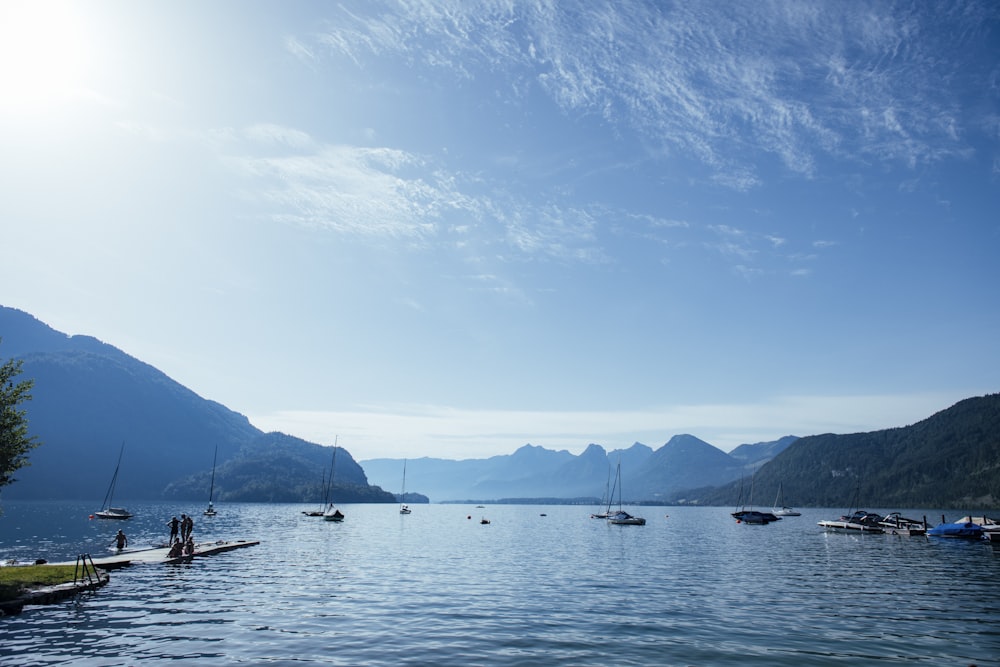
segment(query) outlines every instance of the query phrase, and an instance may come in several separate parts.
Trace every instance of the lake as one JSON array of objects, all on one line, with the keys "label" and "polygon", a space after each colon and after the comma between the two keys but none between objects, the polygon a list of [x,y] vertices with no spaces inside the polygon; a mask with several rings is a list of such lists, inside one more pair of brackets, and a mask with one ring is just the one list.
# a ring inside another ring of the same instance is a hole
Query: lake
[{"label": "lake", "polygon": [[[1000,660],[1000,548],[991,544],[931,538],[825,533],[815,522],[841,515],[846,509],[810,510],[767,526],[735,524],[728,508],[644,507],[629,510],[648,519],[646,526],[615,526],[588,517],[594,508],[578,506],[412,505],[412,515],[400,516],[397,505],[343,505],[347,520],[339,524],[301,515],[315,506],[292,504],[219,504],[217,517],[203,517],[204,504],[148,503],[126,505],[138,516],[125,522],[87,519],[96,507],[74,502],[4,502],[0,525],[0,560],[73,560],[77,554],[110,555],[113,533],[123,527],[133,548],[165,542],[171,515],[193,514],[196,541],[258,539],[262,544],[178,565],[148,564],[113,571],[108,586],[56,605],[26,607],[21,615],[0,619],[0,665],[132,665],[185,664],[518,666],[545,665],[998,665]],[[904,515],[940,522],[941,511],[903,510]]]}]

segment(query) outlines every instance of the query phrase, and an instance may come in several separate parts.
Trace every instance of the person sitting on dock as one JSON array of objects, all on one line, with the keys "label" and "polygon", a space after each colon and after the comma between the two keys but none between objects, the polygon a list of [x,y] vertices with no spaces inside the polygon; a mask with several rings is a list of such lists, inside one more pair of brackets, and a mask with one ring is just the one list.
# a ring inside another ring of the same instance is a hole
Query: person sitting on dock
[{"label": "person sitting on dock", "polygon": [[193,538],[189,536],[184,546],[184,555],[193,555],[195,547],[194,543]]},{"label": "person sitting on dock", "polygon": [[126,536],[123,531],[119,529],[115,537],[114,543],[116,544],[117,550],[121,551],[128,545],[128,541]]},{"label": "person sitting on dock", "polygon": [[183,543],[178,539],[173,542],[173,543],[168,554],[168,558],[175,558],[181,556],[183,551]]}]

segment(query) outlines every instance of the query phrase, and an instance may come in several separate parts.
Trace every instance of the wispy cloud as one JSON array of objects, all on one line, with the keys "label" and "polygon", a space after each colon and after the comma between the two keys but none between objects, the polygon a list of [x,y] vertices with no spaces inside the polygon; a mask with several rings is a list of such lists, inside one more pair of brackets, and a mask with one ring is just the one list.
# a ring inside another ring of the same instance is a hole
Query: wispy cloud
[{"label": "wispy cloud", "polygon": [[[367,3],[356,11],[344,10],[317,41],[324,48],[360,64],[377,57],[398,60],[411,67],[467,79],[480,67],[507,79],[511,91],[545,90],[554,104],[568,112],[600,116],[604,121],[701,160],[714,171],[714,181],[741,191],[760,183],[756,164],[760,153],[777,157],[789,171],[808,177],[816,173],[823,154],[898,162],[911,166],[968,151],[962,139],[966,125],[979,120],[964,117],[948,83],[970,65],[961,57],[963,40],[974,39],[992,13],[989,3],[927,6],[917,14],[898,4],[803,2],[759,2],[732,11],[731,6],[706,3],[613,3],[607,5],[497,1],[470,3]],[[925,56],[925,52],[954,53],[954,59]],[[946,49],[939,49],[944,40],[957,40]]]},{"label": "wispy cloud", "polygon": [[485,195],[480,177],[470,178],[413,153],[390,148],[319,144],[303,131],[263,123],[239,132],[216,132],[215,139],[231,152],[234,146],[242,154],[225,159],[259,184],[253,195],[270,207],[273,219],[286,223],[366,237],[392,238],[427,243],[455,244],[456,248],[503,247],[500,257],[542,258],[578,263],[599,263],[608,261],[595,233],[599,222],[591,212],[577,207],[565,207],[557,201],[530,202],[498,187]]}]

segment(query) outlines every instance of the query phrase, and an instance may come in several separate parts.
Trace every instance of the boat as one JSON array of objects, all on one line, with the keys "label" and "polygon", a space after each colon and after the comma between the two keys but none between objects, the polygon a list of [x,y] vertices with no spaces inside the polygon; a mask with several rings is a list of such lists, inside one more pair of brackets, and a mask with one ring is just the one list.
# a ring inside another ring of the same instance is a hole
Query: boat
[{"label": "boat", "polygon": [[732,513],[732,516],[736,519],[737,523],[741,523],[753,525],[765,525],[779,520],[781,518],[770,512],[763,512],[755,510],[744,510],[746,509]]},{"label": "boat", "polygon": [[984,539],[984,530],[982,526],[970,520],[972,517],[964,517],[960,520],[955,522],[945,522],[942,515],[942,523],[926,531],[928,536],[936,537],[966,539]]},{"label": "boat", "polygon": [[[737,522],[752,525],[765,525],[779,520],[781,518],[770,512],[764,512],[752,509],[753,476],[752,475],[749,499],[749,509],[745,506],[741,506],[741,509],[734,511],[731,515]],[[742,482],[738,501],[738,505],[742,499]]]},{"label": "boat", "polygon": [[784,505],[783,491],[783,487],[782,483],[779,483],[779,487],[773,508],[771,513],[777,517],[792,516],[801,516],[801,513],[788,506]]},{"label": "boat", "polygon": [[328,508],[323,515],[323,519],[327,521],[339,522],[344,521],[345,515],[331,503]]},{"label": "boat", "polygon": [[608,519],[609,524],[618,525],[645,525],[646,521],[644,518],[631,515],[622,510],[615,513],[611,516]]},{"label": "boat", "polygon": [[959,519],[959,522],[965,522],[977,524],[983,529],[983,533],[982,537],[987,540],[994,543],[1000,543],[1000,520],[984,516],[967,516]]},{"label": "boat", "polygon": [[827,520],[819,521],[818,525],[831,532],[881,534],[885,533],[885,529],[880,523],[884,518],[876,514],[862,510],[858,510],[849,515],[844,515],[836,520]]},{"label": "boat", "polygon": [[125,444],[123,441],[114,473],[104,500],[102,504],[102,509],[93,515],[100,519],[111,519],[122,520],[131,518],[133,515],[126,508],[112,506],[114,493],[119,472]]},{"label": "boat", "polygon": [[206,516],[216,516],[217,512],[214,508],[213,502],[214,488],[214,478],[217,459],[217,444],[213,458],[213,467],[210,485],[210,492],[208,506],[203,513]]},{"label": "boat", "polygon": [[337,440],[335,437],[335,444],[333,450],[330,478],[328,480],[324,468],[321,484],[323,491],[323,499],[318,509],[314,510],[303,511],[302,514],[311,517],[323,517],[331,504],[330,499],[333,477],[333,467],[335,463],[337,444]]},{"label": "boat", "polygon": [[345,516],[334,504],[332,501],[335,472],[335,464],[337,448],[337,441],[335,438],[335,442],[332,460],[327,502],[327,506],[322,516],[325,521],[340,522],[344,520]]},{"label": "boat", "polygon": [[600,506],[605,507],[604,511],[593,513],[589,517],[596,519],[609,519],[612,515],[610,510],[611,500],[613,493],[611,489],[611,468],[609,464],[608,471],[608,477],[605,490],[601,500]]},{"label": "boat", "polygon": [[406,466],[406,459],[404,459],[404,465],[402,483],[401,491],[400,496],[400,503],[399,513],[402,515],[407,515],[412,513],[410,509],[407,504],[403,503],[405,495]]},{"label": "boat", "polygon": [[618,494],[618,510],[612,514],[610,511],[610,504],[611,496],[609,496],[608,515],[607,520],[610,525],[645,525],[646,521],[644,518],[634,516],[626,512],[622,508],[622,493],[621,484],[620,461],[617,466],[615,482],[612,488],[612,496],[616,487]]},{"label": "boat", "polygon": [[891,512],[879,521],[879,525],[883,527],[885,533],[892,535],[898,535],[921,536],[926,535],[927,529],[926,519],[920,520],[911,519],[904,517],[898,512]]}]

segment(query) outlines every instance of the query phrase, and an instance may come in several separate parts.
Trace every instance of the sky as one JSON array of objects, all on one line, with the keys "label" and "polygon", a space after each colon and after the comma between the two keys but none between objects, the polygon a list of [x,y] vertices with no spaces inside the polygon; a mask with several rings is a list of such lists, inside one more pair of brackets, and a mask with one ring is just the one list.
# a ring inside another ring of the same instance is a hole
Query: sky
[{"label": "sky", "polygon": [[686,432],[723,449],[795,435],[860,432],[912,424],[963,399],[1000,391],[1000,7],[996,2],[733,2],[446,0],[356,1],[2,0],[0,24],[0,305],[22,309],[61,332],[94,336],[154,366],[202,396],[244,414],[258,427],[346,448],[355,459],[436,457],[462,459],[507,454],[528,443],[578,453],[592,442],[613,450],[641,442],[655,448]]}]

